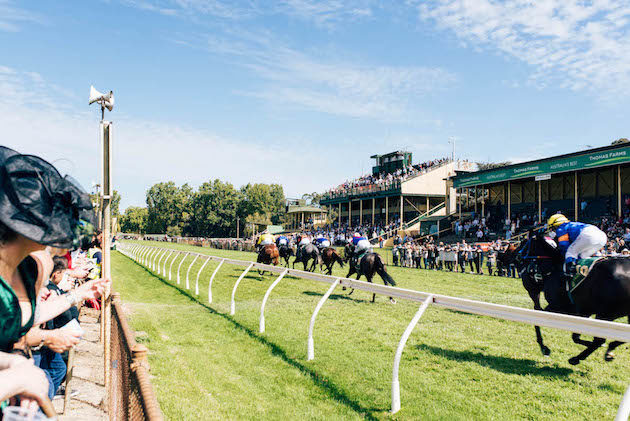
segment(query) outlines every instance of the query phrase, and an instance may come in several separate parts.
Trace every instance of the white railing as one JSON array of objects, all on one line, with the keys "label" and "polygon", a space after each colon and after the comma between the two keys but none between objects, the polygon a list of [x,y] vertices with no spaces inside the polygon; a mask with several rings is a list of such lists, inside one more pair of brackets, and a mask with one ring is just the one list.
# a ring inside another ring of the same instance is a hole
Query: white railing
[{"label": "white railing", "polygon": [[[184,254],[182,261],[189,255],[194,257],[193,262],[200,258],[220,262],[209,281],[208,301],[212,302],[212,283],[220,267],[225,263],[245,268],[233,287],[231,299],[230,314],[235,314],[235,299],[237,287],[246,274],[252,269],[268,271],[279,275],[266,292],[261,306],[260,323],[260,333],[265,331],[264,309],[272,289],[287,275],[299,278],[312,280],[330,284],[328,291],[319,301],[313,313],[309,327],[307,346],[307,360],[314,359],[314,343],[313,334],[315,319],[319,311],[334,289],[339,286],[360,290],[385,296],[417,302],[421,304],[419,309],[407,327],[398,344],[394,358],[392,374],[391,397],[392,403],[391,412],[396,413],[400,408],[400,390],[398,376],[400,360],[407,340],[426,309],[430,304],[462,312],[518,322],[626,342],[630,342],[630,325],[620,323],[528,309],[430,293],[370,283],[366,282],[275,266],[190,252],[175,250],[177,253]],[[151,255],[154,263],[159,253],[147,251],[147,249],[163,249],[158,247],[136,244],[119,243],[118,251],[146,267],[151,265]],[[620,405],[616,420],[626,420],[630,415],[630,387]],[[189,282],[185,286],[189,290]],[[149,255],[149,259],[142,258]]]}]

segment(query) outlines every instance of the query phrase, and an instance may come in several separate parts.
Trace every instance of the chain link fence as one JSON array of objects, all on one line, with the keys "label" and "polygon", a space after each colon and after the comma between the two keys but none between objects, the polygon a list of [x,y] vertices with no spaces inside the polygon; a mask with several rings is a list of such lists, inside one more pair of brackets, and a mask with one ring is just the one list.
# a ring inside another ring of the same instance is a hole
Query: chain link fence
[{"label": "chain link fence", "polygon": [[133,331],[129,328],[127,320],[123,310],[119,294],[114,292],[111,309],[111,337],[110,341],[111,349],[111,377],[109,395],[109,408],[110,420],[137,420],[160,421],[164,419],[161,412],[149,378],[149,368],[147,356],[148,350],[144,345],[136,343]]}]

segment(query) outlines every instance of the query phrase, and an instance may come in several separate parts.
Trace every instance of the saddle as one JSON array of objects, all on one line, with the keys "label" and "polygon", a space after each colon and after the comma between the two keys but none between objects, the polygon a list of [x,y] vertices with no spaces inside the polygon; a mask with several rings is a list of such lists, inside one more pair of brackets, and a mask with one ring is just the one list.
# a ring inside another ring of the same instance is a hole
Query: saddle
[{"label": "saddle", "polygon": [[579,259],[576,263],[576,274],[571,278],[567,279],[567,289],[571,294],[581,284],[588,275],[592,267],[599,261],[606,257],[589,257],[591,258]]}]

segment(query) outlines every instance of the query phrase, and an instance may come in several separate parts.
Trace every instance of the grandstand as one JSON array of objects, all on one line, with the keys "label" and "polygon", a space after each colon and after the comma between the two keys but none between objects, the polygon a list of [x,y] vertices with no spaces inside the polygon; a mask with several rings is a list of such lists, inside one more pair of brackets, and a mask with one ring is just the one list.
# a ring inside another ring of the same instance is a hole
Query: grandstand
[{"label": "grandstand", "polygon": [[386,225],[396,222],[401,229],[417,230],[422,222],[430,219],[436,221],[455,212],[455,196],[453,188],[447,186],[447,179],[455,175],[457,171],[472,171],[476,166],[466,161],[455,161],[448,159],[440,159],[412,165],[412,153],[404,151],[397,151],[386,154],[370,156],[376,161],[371,174],[342,184],[324,193],[320,202],[322,205],[337,209],[338,225],[345,224],[351,227],[365,224]]},{"label": "grandstand", "polygon": [[448,190],[456,193],[459,217],[468,212],[479,212],[483,215],[491,214],[510,219],[517,214],[527,214],[541,221],[553,213],[560,211],[572,220],[594,221],[604,216],[622,216],[625,200],[630,194],[630,143],[616,143],[611,145],[482,171],[466,172],[460,170],[449,182],[454,189]]}]

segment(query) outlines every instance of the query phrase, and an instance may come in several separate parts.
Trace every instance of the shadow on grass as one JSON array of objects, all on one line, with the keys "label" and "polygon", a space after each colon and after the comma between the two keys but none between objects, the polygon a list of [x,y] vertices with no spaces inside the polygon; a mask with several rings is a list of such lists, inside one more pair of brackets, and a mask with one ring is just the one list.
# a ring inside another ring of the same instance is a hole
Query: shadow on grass
[{"label": "shadow on grass", "polygon": [[[357,302],[368,302],[368,300],[358,299],[351,297],[346,293],[347,294],[331,294],[329,297],[330,300],[345,300]],[[320,297],[324,295],[324,293],[321,293],[313,291],[303,291],[302,294],[312,296],[316,296]]]},{"label": "shadow on grass", "polygon": [[541,366],[534,360],[525,359],[509,358],[484,354],[479,352],[467,351],[459,351],[446,349],[423,344],[415,346],[416,349],[429,352],[437,356],[446,358],[453,361],[462,362],[473,362],[479,365],[493,369],[507,374],[528,375],[551,377],[566,377],[573,373],[572,369],[555,365],[553,366]]},{"label": "shadow on grass", "polygon": [[333,383],[331,379],[306,366],[288,355],[284,349],[259,334],[254,330],[240,323],[231,316],[227,314],[219,312],[208,305],[202,302],[194,295],[188,291],[164,279],[152,271],[133,261],[136,264],[145,269],[147,273],[157,279],[165,285],[172,288],[192,301],[203,307],[213,314],[223,318],[231,323],[238,329],[268,348],[274,356],[281,358],[286,363],[299,370],[310,378],[313,383],[326,392],[332,398],[338,402],[350,408],[364,417],[369,420],[378,420],[372,413],[377,412],[387,411],[388,408],[376,408],[378,407],[367,408],[363,406],[358,402],[352,399]]}]

